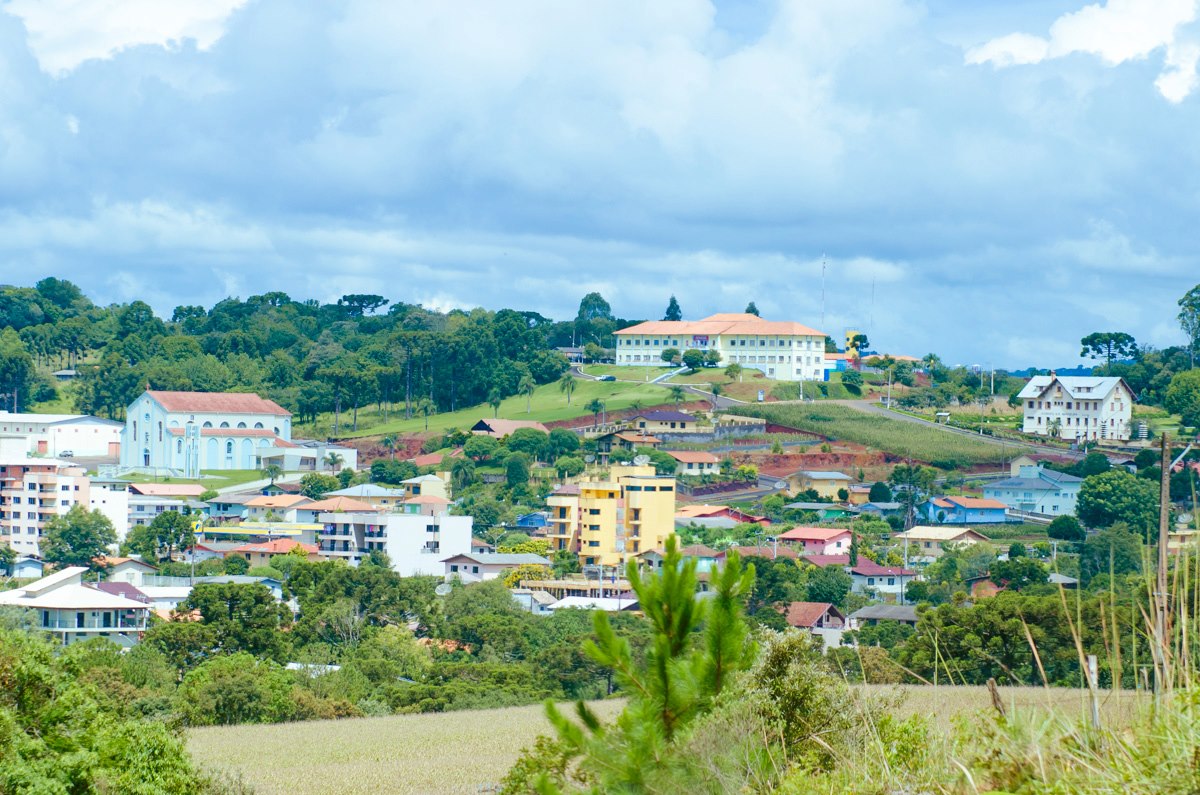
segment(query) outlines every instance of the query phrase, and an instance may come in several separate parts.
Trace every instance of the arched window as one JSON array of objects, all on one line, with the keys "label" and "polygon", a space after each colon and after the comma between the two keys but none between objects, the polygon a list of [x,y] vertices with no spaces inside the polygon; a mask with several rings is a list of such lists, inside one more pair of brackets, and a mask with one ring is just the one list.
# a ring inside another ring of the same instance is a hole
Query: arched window
[{"label": "arched window", "polygon": [[260,422],[256,422],[253,427],[256,429],[263,429],[264,427],[262,423]]},{"label": "arched window", "polygon": [[[273,431],[276,435],[280,435],[280,431],[279,427],[274,427]],[[135,434],[136,436],[136,432],[135,430]]]},{"label": "arched window", "polygon": [[236,427],[239,429],[243,429],[247,428],[247,426],[245,422],[239,422]]},{"label": "arched window", "polygon": [[213,427],[211,422],[209,421],[205,421],[202,426],[202,428],[211,428]]},{"label": "arched window", "polygon": [[228,422],[222,422],[219,427],[222,428],[229,428],[230,426]]},{"label": "arched window", "polygon": [[234,448],[234,444],[232,440],[226,442],[226,455],[232,455]]},{"label": "arched window", "polygon": [[161,443],[163,440],[163,424],[160,420],[157,425],[158,429],[158,441]]},{"label": "arched window", "polygon": [[133,422],[133,435],[136,441],[138,434],[138,423],[135,419]]},{"label": "arched window", "polygon": [[178,439],[176,443],[176,447],[177,453],[181,454],[183,451],[183,439]]}]

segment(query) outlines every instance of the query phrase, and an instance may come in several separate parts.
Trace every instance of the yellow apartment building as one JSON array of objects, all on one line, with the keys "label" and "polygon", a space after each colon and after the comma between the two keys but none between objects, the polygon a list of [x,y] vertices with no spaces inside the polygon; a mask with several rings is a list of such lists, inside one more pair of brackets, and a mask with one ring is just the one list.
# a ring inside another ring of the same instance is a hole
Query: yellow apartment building
[{"label": "yellow apartment building", "polygon": [[657,475],[653,466],[614,465],[605,477],[562,487],[546,499],[550,513],[552,547],[555,551],[570,550],[578,553],[583,565],[617,566],[647,550],[664,547],[666,537],[674,532],[675,497],[675,478]]}]

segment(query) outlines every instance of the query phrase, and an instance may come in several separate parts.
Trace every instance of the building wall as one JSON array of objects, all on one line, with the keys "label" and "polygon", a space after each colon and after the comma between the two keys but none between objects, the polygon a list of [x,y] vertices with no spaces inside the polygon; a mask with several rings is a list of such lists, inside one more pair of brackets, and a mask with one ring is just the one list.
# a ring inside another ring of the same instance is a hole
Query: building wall
[{"label": "building wall", "polygon": [[31,459],[10,459],[0,467],[0,541],[7,540],[18,554],[40,555],[40,540],[43,536],[46,523],[55,516],[64,515],[77,503],[87,508],[90,503],[90,482],[82,468],[62,465],[59,461]]},{"label": "building wall", "polygon": [[343,559],[356,566],[373,550],[379,550],[387,554],[395,571],[404,576],[440,576],[444,574],[443,560],[454,555],[470,553],[473,519],[469,516],[359,513],[326,513],[319,517],[325,527],[318,535],[318,546],[321,557]]},{"label": "building wall", "polygon": [[1070,440],[1081,438],[1127,440],[1131,437],[1131,415],[1133,396],[1123,385],[1118,385],[1103,399],[1075,399],[1057,385],[1053,385],[1042,397],[1025,399],[1024,404],[1023,432],[1050,437],[1054,422],[1058,422],[1058,438]]},{"label": "building wall", "polygon": [[825,379],[824,337],[811,335],[779,336],[724,334],[715,336],[622,334],[617,333],[616,361],[617,365],[663,367],[664,363],[661,357],[663,351],[672,348],[678,349],[681,353],[690,349],[705,351],[716,350],[721,356],[721,366],[737,363],[746,369],[756,369],[773,379],[789,381],[820,381]]},{"label": "building wall", "polygon": [[913,578],[888,575],[866,575],[852,574],[852,593],[862,593],[869,589],[873,589],[881,595],[901,595],[905,582]]},{"label": "building wall", "polygon": [[89,509],[99,511],[112,523],[117,535],[119,543],[123,543],[128,532],[130,519],[129,514],[129,493],[126,486],[116,487],[105,485],[92,484],[89,493]]}]

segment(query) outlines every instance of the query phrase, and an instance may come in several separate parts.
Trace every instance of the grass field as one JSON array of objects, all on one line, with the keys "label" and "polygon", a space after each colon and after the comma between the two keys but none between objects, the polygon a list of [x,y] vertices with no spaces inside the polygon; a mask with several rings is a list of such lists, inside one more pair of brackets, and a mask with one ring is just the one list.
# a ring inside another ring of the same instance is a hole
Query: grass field
[{"label": "grass field", "polygon": [[620,380],[635,381],[648,381],[663,375],[674,370],[675,368],[640,366],[596,365],[586,365],[581,367],[582,372],[588,375],[595,376],[611,375]]},{"label": "grass field", "polygon": [[[593,399],[602,399],[608,411],[630,408],[636,404],[646,407],[670,402],[667,390],[658,385],[592,381],[576,378],[577,385],[568,406],[566,396],[555,383],[539,386],[531,399],[531,411],[526,411],[527,402],[525,396],[513,396],[503,401],[498,414],[499,418],[547,422],[591,415],[586,406]],[[425,419],[417,416],[410,420],[392,419],[386,423],[374,407],[359,409],[358,431],[352,431],[351,412],[343,412],[337,438],[353,438],[391,434],[420,433],[425,431]],[[429,430],[443,432],[452,428],[466,429],[480,419],[494,416],[493,409],[486,404],[452,412],[430,415]],[[333,418],[331,414],[321,414],[315,424],[297,425],[295,435],[316,438],[332,437]],[[402,405],[399,412],[393,409],[390,416],[404,415]]]},{"label": "grass field", "polygon": [[1013,457],[1015,450],[998,443],[990,442],[836,404],[810,404],[766,405],[736,408],[734,412],[763,417],[769,421],[855,443],[900,456],[948,468],[977,464],[1003,462]]},{"label": "grass field", "polygon": [[[540,705],[493,710],[442,713],[335,721],[193,729],[188,736],[188,748],[199,764],[237,774],[260,795],[366,795],[370,793],[474,793],[491,791],[524,747],[549,728]],[[901,717],[916,713],[933,717],[939,727],[948,731],[955,716],[990,708],[989,692],[983,687],[907,687],[871,686],[870,692],[887,695],[904,694],[898,711]],[[1001,688],[1008,710],[1053,710],[1071,718],[1082,718],[1087,708],[1086,691],[1057,688]],[[1126,723],[1139,700],[1132,692],[1115,694],[1101,692],[1103,721],[1109,725]],[[611,718],[620,707],[619,701],[597,704],[600,713]]]}]

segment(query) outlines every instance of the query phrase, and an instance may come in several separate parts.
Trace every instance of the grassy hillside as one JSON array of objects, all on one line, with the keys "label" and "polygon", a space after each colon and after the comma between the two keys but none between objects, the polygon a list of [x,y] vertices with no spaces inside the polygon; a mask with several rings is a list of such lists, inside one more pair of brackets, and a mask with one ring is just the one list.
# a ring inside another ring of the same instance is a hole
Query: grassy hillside
[{"label": "grassy hillside", "polygon": [[[603,400],[608,411],[630,408],[635,405],[650,406],[669,402],[668,391],[659,385],[601,382],[577,379],[577,385],[569,406],[565,394],[560,391],[557,383],[539,386],[533,395],[528,413],[526,397],[514,396],[503,401],[497,414],[500,418],[546,422],[573,418],[591,414],[585,406],[594,399]],[[352,430],[352,415],[350,411],[343,412],[338,433],[333,434],[333,414],[321,414],[315,424],[296,425],[295,436],[352,438],[390,434],[418,433],[426,430],[423,416],[404,421],[402,405],[391,413],[387,423],[374,406],[358,410],[358,431]],[[445,431],[452,428],[468,428],[480,419],[494,416],[493,409],[486,404],[452,412],[430,415],[429,431]]]},{"label": "grassy hillside", "polygon": [[[188,748],[199,764],[240,774],[258,795],[304,795],[388,793],[477,793],[498,782],[520,751],[538,735],[549,730],[540,705],[493,710],[441,713],[335,721],[193,729],[188,736]],[[984,687],[875,687],[890,696],[903,693],[904,698],[897,712],[901,717],[916,713],[935,716],[940,728],[948,731],[953,718],[990,707],[990,696]],[[1086,692],[1060,688],[1002,688],[1003,696],[1010,710],[1051,710],[1074,719],[1085,715]],[[1104,692],[1104,720],[1126,721],[1137,698],[1129,692],[1117,696]],[[619,708],[619,702],[598,703],[600,713],[611,718]]]},{"label": "grassy hillside", "polygon": [[817,403],[813,404],[763,405],[737,408],[736,412],[765,418],[769,421],[824,435],[835,439],[853,442],[896,455],[948,468],[985,463],[998,463],[1012,458],[1016,452],[1015,448],[983,439],[953,433],[841,405]]}]

